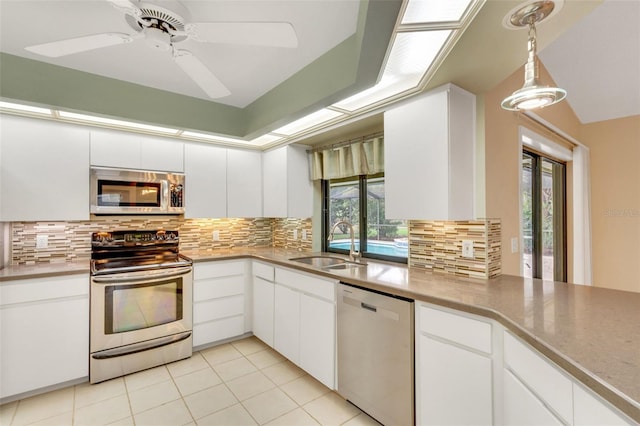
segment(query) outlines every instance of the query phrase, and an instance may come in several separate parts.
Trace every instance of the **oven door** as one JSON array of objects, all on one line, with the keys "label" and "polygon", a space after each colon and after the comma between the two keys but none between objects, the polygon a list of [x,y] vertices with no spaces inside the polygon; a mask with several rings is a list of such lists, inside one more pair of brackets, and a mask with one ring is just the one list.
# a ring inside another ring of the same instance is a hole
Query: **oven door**
[{"label": "oven door", "polygon": [[95,276],[91,278],[91,322],[90,349],[91,353],[166,337],[176,336],[192,330],[192,266],[125,273],[118,273]]}]

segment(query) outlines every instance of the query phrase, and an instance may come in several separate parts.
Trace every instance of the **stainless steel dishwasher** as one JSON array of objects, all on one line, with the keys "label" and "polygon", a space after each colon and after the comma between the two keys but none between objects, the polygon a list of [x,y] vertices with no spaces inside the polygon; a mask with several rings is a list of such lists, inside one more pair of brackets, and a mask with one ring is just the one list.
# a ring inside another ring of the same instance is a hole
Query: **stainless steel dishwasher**
[{"label": "stainless steel dishwasher", "polygon": [[338,287],[338,309],[337,313],[338,393],[381,423],[388,426],[401,426],[414,424],[414,304],[412,300],[366,290],[341,283]]}]

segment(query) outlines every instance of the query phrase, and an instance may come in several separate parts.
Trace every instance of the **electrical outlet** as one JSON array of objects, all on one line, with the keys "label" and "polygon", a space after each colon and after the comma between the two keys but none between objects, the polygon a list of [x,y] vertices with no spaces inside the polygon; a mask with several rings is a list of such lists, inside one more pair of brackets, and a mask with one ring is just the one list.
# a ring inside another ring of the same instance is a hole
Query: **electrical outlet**
[{"label": "electrical outlet", "polygon": [[220,239],[220,234],[218,230],[214,230],[212,233],[212,237],[213,241],[219,241]]},{"label": "electrical outlet", "polygon": [[36,238],[36,247],[37,249],[41,249],[48,248],[48,235],[37,235]]},{"label": "electrical outlet", "polygon": [[293,239],[295,242],[298,238],[298,231],[299,230],[295,229],[293,231]]},{"label": "electrical outlet", "polygon": [[307,240],[307,231],[308,230],[304,229],[302,231],[302,240],[305,241]]},{"label": "electrical outlet", "polygon": [[518,253],[519,249],[518,239],[517,237],[513,237],[512,239],[511,237],[511,253]]},{"label": "electrical outlet", "polygon": [[474,257],[473,248],[473,241],[471,240],[463,240],[462,243],[462,256],[466,258],[472,258]]}]

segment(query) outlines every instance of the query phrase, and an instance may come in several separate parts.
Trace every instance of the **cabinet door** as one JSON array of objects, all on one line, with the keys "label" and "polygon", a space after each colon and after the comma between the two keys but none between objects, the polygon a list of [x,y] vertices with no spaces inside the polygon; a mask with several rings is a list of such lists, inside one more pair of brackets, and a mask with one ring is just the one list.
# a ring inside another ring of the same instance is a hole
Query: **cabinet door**
[{"label": "cabinet door", "polygon": [[223,218],[227,216],[227,149],[197,144],[185,144],[185,218]]},{"label": "cabinet door", "polygon": [[420,335],[419,346],[419,372],[417,388],[417,401],[420,425],[446,425],[465,424],[492,425],[492,363],[490,358],[453,345]]},{"label": "cabinet door", "polygon": [[274,347],[274,284],[261,278],[253,276],[253,325],[252,329],[255,336],[271,347]]},{"label": "cabinet door", "polygon": [[294,218],[308,218],[313,216],[313,183],[310,179],[308,158],[305,146],[289,145],[287,148],[287,158],[288,162],[287,173],[287,186],[288,190],[287,203],[287,216]]},{"label": "cabinet door", "polygon": [[288,217],[287,207],[288,199],[287,176],[287,147],[283,147],[278,149],[263,153],[263,173],[264,207],[263,213],[265,217]]},{"label": "cabinet door", "polygon": [[91,130],[91,165],[109,167],[115,167],[135,169],[140,169],[141,154],[140,147],[140,135],[112,130],[95,129],[97,130]]},{"label": "cabinet door", "polygon": [[253,151],[247,151],[232,149],[227,149],[227,217],[262,217],[262,157],[261,152]]},{"label": "cabinet door", "polygon": [[79,220],[89,220],[89,130],[84,127],[29,118],[1,115],[0,121],[0,221]]},{"label": "cabinet door", "polygon": [[605,425],[610,426],[621,425],[630,425],[634,423],[624,418],[618,413],[616,409],[610,406],[578,384],[574,383],[573,388],[574,412],[574,426],[586,426]]},{"label": "cabinet door", "polygon": [[300,293],[283,286],[275,284],[274,330],[274,348],[284,356],[299,366],[300,360]]},{"label": "cabinet door", "polygon": [[0,325],[2,330],[0,345],[0,397],[2,398],[88,376],[89,348],[89,319],[88,296],[75,298],[34,302],[5,306],[0,309]]},{"label": "cabinet door", "polygon": [[335,304],[307,295],[302,293],[300,300],[300,367],[306,371],[330,389],[335,389],[335,343],[336,339]]},{"label": "cabinet door", "polygon": [[176,139],[172,140],[171,139],[148,136],[140,136],[140,168],[144,170],[154,170],[172,172],[184,172],[184,143]]},{"label": "cabinet door", "polygon": [[453,85],[446,85],[402,103],[384,113],[385,153],[385,214],[388,219],[464,220],[473,218],[475,127],[475,96]]},{"label": "cabinet door", "polygon": [[562,425],[563,423],[549,411],[541,401],[516,377],[508,370],[505,369],[503,373],[503,420],[505,425],[535,426],[540,425]]}]

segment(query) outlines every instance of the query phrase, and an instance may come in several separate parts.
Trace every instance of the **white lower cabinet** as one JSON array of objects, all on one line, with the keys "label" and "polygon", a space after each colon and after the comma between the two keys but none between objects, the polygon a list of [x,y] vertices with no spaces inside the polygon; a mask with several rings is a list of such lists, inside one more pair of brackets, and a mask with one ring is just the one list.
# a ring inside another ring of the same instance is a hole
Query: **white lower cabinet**
[{"label": "white lower cabinet", "polygon": [[89,353],[89,276],[83,274],[47,278],[4,281],[0,285],[0,397],[9,399],[13,396],[47,387],[85,379],[88,375]]},{"label": "white lower cabinet", "polygon": [[636,424],[615,408],[604,401],[592,391],[586,389],[575,379],[532,347],[507,331],[504,331],[504,342],[503,401],[502,408],[505,425],[569,424],[578,425],[615,425]]},{"label": "white lower cabinet", "polygon": [[238,261],[218,261],[202,263],[195,263],[194,268],[193,313],[193,343],[194,347],[204,346],[222,340],[242,335],[245,331],[246,295],[247,276],[246,271],[248,262],[242,260]]},{"label": "white lower cabinet", "polygon": [[490,323],[418,303],[416,307],[416,425],[458,425],[462,424],[489,425],[493,423],[493,395],[491,342],[492,328]]},{"label": "white lower cabinet", "polygon": [[299,366],[331,389],[335,387],[336,362],[335,357],[336,347],[335,343],[336,337],[336,309],[335,304],[303,293],[300,298],[300,339]]},{"label": "white lower cabinet", "polygon": [[272,348],[274,345],[274,306],[275,290],[273,281],[274,277],[274,267],[260,263],[253,262],[253,289],[252,330],[254,335]]},{"label": "white lower cabinet", "polygon": [[274,319],[274,348],[330,389],[335,389],[336,363],[336,316],[336,287],[337,281],[324,279],[286,269],[276,268],[275,272]]},{"label": "white lower cabinet", "polygon": [[621,414],[617,413],[615,409],[598,397],[575,382],[573,386],[574,412],[574,425],[579,426],[588,426],[605,425],[609,426],[626,425],[634,424],[629,419],[625,419]]},{"label": "white lower cabinet", "polygon": [[503,419],[505,425],[520,425],[524,426],[529,425],[533,426],[542,425],[561,425],[563,424],[541,401],[538,397],[534,394],[509,370],[505,370],[503,377]]},{"label": "white lower cabinet", "polygon": [[299,365],[300,361],[300,335],[301,331],[300,322],[300,293],[282,285],[276,284],[275,287],[274,324],[274,348],[284,356],[294,363]]}]

